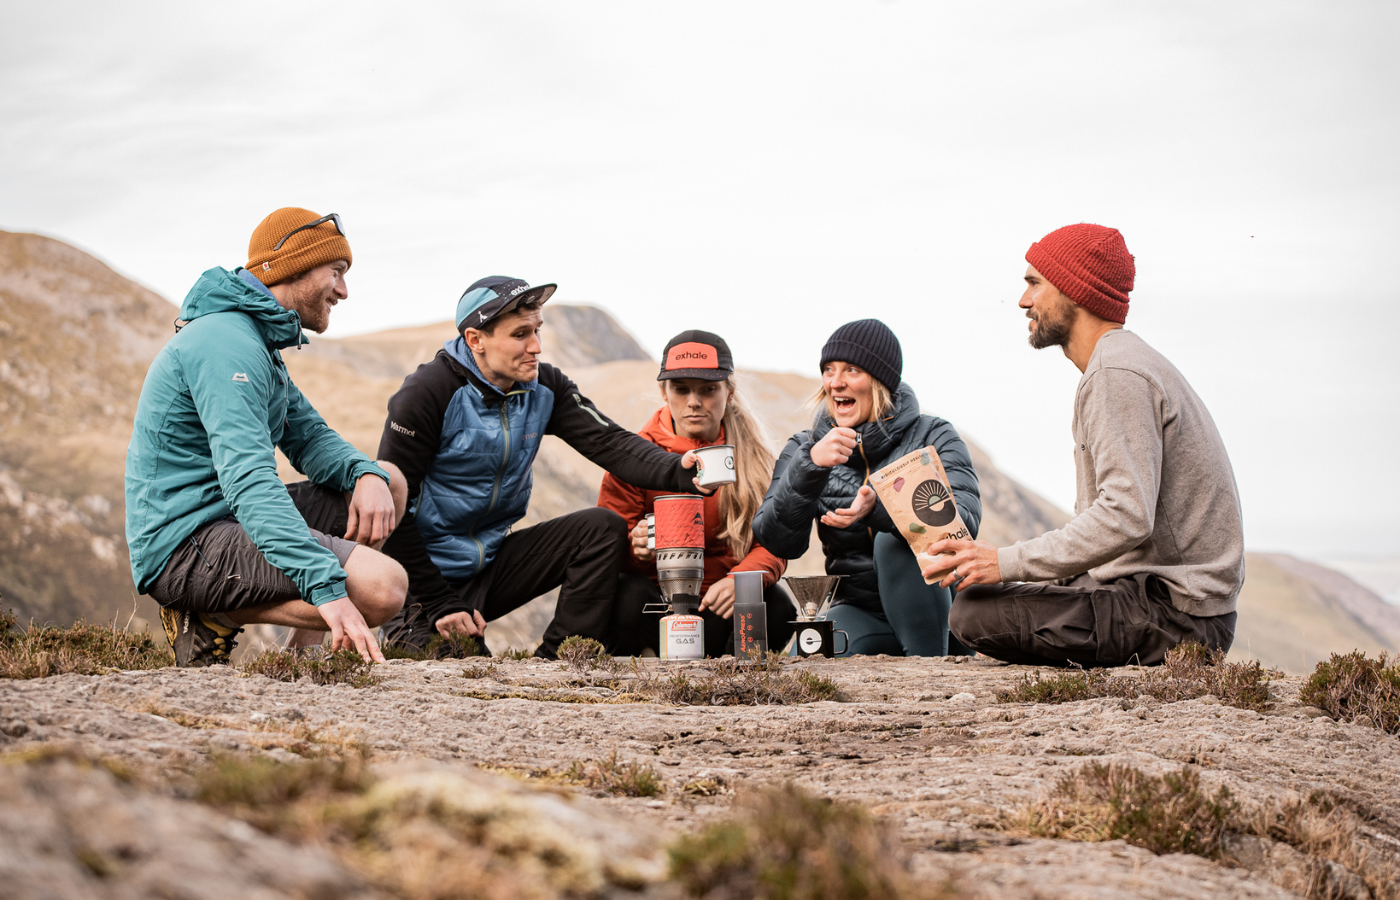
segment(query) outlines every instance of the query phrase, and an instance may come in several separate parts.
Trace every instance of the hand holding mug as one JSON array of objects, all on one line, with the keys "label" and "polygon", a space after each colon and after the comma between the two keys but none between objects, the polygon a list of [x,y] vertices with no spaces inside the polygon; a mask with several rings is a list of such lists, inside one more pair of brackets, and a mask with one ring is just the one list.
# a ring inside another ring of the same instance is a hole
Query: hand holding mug
[{"label": "hand holding mug", "polygon": [[710,496],[718,489],[714,487],[707,488],[701,485],[699,479],[698,458],[695,451],[692,450],[687,452],[682,456],[681,463],[682,468],[694,470],[696,476],[692,478],[692,483],[695,487],[697,492],[703,496]]},{"label": "hand holding mug", "polygon": [[823,438],[812,446],[810,456],[815,465],[826,468],[845,463],[855,451],[859,443],[859,435],[854,429],[843,427],[834,427]]},{"label": "hand holding mug", "polygon": [[633,556],[641,562],[651,562],[655,557],[655,551],[648,548],[648,531],[646,519],[642,518],[630,533],[630,540]]}]

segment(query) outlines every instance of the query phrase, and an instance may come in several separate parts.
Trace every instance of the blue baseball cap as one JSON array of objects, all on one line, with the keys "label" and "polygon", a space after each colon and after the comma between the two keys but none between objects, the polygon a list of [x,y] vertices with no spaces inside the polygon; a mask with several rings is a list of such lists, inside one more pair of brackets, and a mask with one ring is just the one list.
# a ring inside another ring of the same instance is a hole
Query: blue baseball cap
[{"label": "blue baseball cap", "polygon": [[557,290],[557,285],[552,283],[532,287],[521,279],[503,276],[489,276],[479,280],[468,287],[457,303],[455,320],[457,331],[461,332],[466,327],[478,328],[500,315],[514,310],[523,302],[536,297],[541,305]]}]

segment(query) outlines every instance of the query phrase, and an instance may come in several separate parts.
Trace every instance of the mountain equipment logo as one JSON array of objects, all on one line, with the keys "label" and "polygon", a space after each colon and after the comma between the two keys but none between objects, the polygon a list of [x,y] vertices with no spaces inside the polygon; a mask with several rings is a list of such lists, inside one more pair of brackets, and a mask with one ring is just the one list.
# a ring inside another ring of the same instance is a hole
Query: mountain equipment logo
[{"label": "mountain equipment logo", "polygon": [[390,421],[390,428],[392,430],[410,437],[416,437],[416,431],[408,429],[396,422]]},{"label": "mountain equipment logo", "polygon": [[235,372],[232,377],[233,382],[248,383],[249,379],[246,373],[242,372]]}]

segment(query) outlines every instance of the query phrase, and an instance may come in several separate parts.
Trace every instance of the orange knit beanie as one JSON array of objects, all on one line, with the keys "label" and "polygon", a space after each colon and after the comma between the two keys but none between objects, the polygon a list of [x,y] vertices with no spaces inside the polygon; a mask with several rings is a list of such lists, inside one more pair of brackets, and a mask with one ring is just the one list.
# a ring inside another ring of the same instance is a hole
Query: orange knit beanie
[{"label": "orange knit beanie", "polygon": [[1129,296],[1135,281],[1135,263],[1119,230],[1093,224],[1081,223],[1057,229],[1030,246],[1025,259],[1055,287],[1079,305],[1105,320],[1123,324],[1129,309]]},{"label": "orange knit beanie", "polygon": [[[246,268],[266,286],[282,282],[322,265],[341,260],[352,263],[350,245],[333,221],[326,221],[315,227],[292,233],[297,228],[322,217],[316,213],[302,208],[287,207],[274,211],[257,226],[250,239]],[[279,249],[273,249],[284,237],[288,238]]]}]

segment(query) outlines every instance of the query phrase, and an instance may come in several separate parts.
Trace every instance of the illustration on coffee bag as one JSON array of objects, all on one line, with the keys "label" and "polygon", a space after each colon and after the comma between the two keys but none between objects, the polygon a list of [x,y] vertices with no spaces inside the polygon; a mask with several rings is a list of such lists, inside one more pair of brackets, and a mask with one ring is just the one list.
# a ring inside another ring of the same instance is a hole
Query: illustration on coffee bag
[{"label": "illustration on coffee bag", "polygon": [[944,468],[934,448],[930,446],[910,453],[870,475],[870,482],[900,533],[905,537],[922,567],[933,559],[926,551],[932,544],[945,539],[970,539],[971,535],[959,516]]}]

